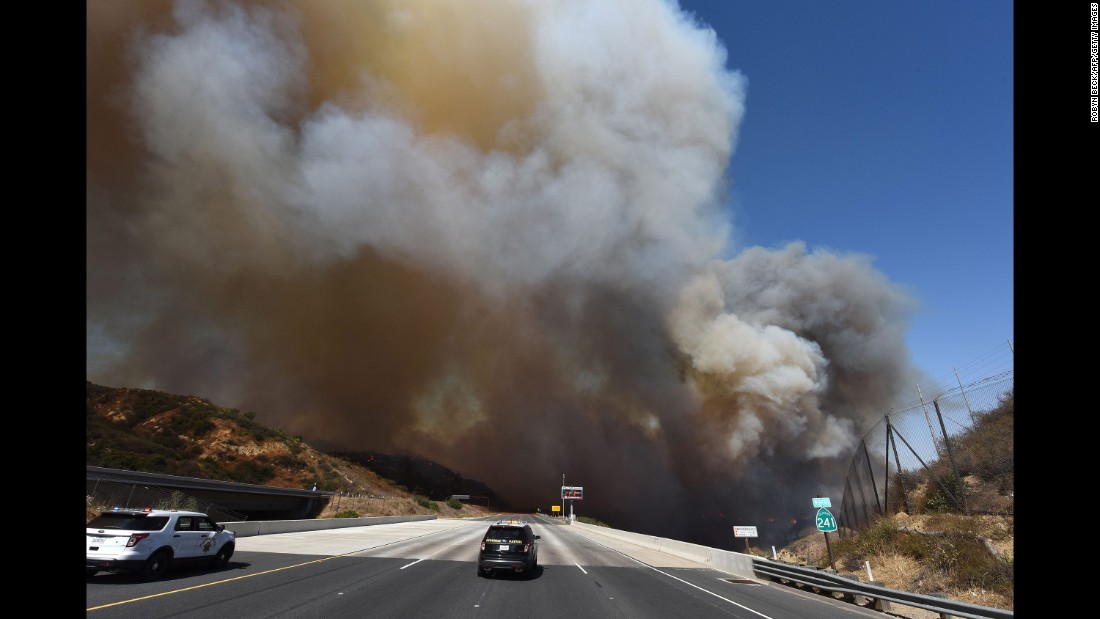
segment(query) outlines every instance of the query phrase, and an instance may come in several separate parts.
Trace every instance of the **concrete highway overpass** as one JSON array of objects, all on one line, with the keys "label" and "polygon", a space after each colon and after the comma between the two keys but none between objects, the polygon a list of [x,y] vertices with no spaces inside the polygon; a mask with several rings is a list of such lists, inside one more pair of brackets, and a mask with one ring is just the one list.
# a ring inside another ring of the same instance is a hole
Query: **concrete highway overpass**
[{"label": "concrete highway overpass", "polygon": [[219,521],[312,519],[319,515],[335,493],[303,489],[287,488],[232,482],[86,466],[87,495],[103,503],[125,507],[167,506],[182,509],[197,509],[208,513]]}]

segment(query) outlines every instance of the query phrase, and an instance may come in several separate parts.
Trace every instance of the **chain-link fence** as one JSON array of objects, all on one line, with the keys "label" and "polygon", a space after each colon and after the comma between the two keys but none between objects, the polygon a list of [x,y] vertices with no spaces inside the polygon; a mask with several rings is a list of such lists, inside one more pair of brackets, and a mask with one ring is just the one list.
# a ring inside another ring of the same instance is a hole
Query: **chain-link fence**
[{"label": "chain-link fence", "polygon": [[177,490],[170,490],[160,487],[138,484],[127,481],[115,481],[107,479],[87,479],[86,484],[86,499],[89,512],[114,509],[142,509],[149,507],[156,509],[171,509],[202,512],[207,514],[217,522],[238,522],[247,521],[247,516]]},{"label": "chain-link fence", "polygon": [[1014,377],[1011,370],[954,389],[938,393],[927,399],[921,393],[920,401],[913,406],[891,412],[862,437],[849,466],[838,523],[845,528],[862,532],[883,515],[902,511],[912,514],[939,512],[970,514],[1013,514],[1013,399]]}]

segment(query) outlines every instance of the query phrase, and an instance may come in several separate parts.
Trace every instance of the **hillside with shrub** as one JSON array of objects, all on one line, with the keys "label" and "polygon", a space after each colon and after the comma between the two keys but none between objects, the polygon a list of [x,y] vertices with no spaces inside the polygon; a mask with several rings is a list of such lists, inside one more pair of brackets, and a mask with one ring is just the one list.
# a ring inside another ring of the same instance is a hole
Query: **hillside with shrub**
[{"label": "hillside with shrub", "polygon": [[[481,506],[446,501],[454,489],[463,487],[463,478],[438,464],[422,462],[409,470],[438,469],[447,484],[435,488],[433,476],[420,479],[410,476],[398,481],[359,463],[319,451],[299,437],[256,423],[254,413],[219,406],[198,397],[171,394],[154,390],[107,387],[86,382],[86,464],[90,466],[299,489],[315,488],[337,493],[320,517],[356,514],[362,516],[422,514],[437,514],[442,516],[475,515],[487,511]],[[467,487],[482,495],[488,490],[484,483],[470,481]]]},{"label": "hillside with shrub", "polygon": [[[893,475],[890,486],[906,490],[892,495],[887,514],[864,532],[844,531],[842,536],[832,535],[830,541],[833,561],[839,574],[854,574],[867,581],[866,569],[869,564],[875,581],[893,589],[925,594],[943,594],[952,599],[994,608],[1014,609],[1014,478],[1013,439],[1014,393],[1008,392],[993,410],[976,413],[973,426],[951,438],[951,450],[940,449],[946,455],[917,470]],[[780,560],[830,569],[829,551],[822,532],[813,532],[775,552]],[[920,619],[938,617],[932,612],[896,606],[896,615]],[[753,549],[753,553],[771,558],[771,552]]]}]

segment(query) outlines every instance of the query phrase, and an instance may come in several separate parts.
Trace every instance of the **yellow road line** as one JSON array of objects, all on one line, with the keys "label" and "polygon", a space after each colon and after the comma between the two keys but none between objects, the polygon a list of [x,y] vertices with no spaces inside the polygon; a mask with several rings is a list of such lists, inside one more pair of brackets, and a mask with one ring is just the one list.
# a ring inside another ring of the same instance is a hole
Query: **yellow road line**
[{"label": "yellow road line", "polygon": [[376,549],[376,547],[350,552],[314,560],[255,573],[225,579],[217,581],[150,595],[87,608],[86,612],[110,607],[193,590],[234,581],[304,566],[353,555]]}]

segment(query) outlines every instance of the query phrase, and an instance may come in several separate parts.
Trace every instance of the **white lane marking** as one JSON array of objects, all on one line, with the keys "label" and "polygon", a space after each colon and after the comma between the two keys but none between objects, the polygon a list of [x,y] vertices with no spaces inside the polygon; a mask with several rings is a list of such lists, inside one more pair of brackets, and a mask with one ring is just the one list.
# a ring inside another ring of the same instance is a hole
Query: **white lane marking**
[{"label": "white lane marking", "polygon": [[587,575],[587,571],[585,571],[583,567],[581,567],[578,563],[574,562],[574,563],[583,573]]},{"label": "white lane marking", "polygon": [[769,616],[708,590],[663,571],[624,553],[578,533],[571,532],[607,549],[617,553],[626,558],[661,574],[706,593],[737,606],[766,619],[774,619]]},{"label": "white lane marking", "polygon": [[651,566],[639,561],[643,565],[655,571],[706,593],[735,605],[766,619],[771,619],[770,617],[727,598],[691,583]]},{"label": "white lane marking", "polygon": [[488,590],[487,586],[485,590],[479,598],[478,601],[479,602],[474,605],[475,608],[479,608],[484,598],[488,591]]},{"label": "white lane marking", "polygon": [[441,550],[428,556],[429,557],[424,557],[413,562],[403,566],[398,569],[402,570],[406,568],[428,559],[433,558],[441,554],[447,550],[446,548]]}]

